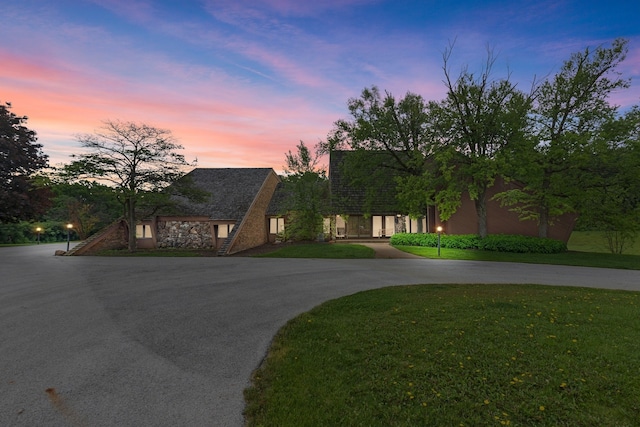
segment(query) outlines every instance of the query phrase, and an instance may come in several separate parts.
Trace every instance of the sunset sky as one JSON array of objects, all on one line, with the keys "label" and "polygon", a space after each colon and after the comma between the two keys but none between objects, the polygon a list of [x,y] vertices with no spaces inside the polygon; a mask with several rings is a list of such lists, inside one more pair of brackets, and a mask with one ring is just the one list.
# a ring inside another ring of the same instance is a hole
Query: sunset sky
[{"label": "sunset sky", "polygon": [[466,63],[471,71],[479,71],[490,47],[498,55],[493,77],[510,76],[525,91],[534,79],[554,74],[572,52],[609,43],[618,36],[629,39],[629,54],[619,71],[633,80],[630,89],[614,95],[613,102],[624,107],[640,103],[640,2],[627,0],[594,1],[574,0],[499,1],[339,0],[203,0],[199,1],[105,0],[5,0],[0,8],[0,102],[12,102],[14,114],[29,116],[27,126],[35,131],[52,165],[70,162],[70,154],[79,152],[78,134],[94,132],[105,119],[142,122],[172,131],[188,160],[198,159],[198,167],[271,167],[281,171],[285,155],[302,139],[309,147],[324,139],[336,120],[347,117],[346,101],[373,84],[401,98],[409,90],[433,101],[444,98],[442,52],[455,39],[451,66],[455,75]]}]

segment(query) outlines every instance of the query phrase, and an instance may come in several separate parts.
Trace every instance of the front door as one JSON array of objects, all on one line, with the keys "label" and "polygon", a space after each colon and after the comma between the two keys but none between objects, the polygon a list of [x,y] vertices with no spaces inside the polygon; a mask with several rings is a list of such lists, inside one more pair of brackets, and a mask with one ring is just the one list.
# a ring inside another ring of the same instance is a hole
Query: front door
[{"label": "front door", "polygon": [[372,222],[371,218],[366,218],[362,216],[351,215],[348,219],[347,226],[347,234],[349,238],[368,238],[372,237]]}]

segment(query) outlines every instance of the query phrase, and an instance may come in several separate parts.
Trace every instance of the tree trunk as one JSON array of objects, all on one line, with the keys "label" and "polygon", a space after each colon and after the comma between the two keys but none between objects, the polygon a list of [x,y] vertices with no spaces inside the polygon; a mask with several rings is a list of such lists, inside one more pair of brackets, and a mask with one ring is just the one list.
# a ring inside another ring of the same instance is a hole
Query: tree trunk
[{"label": "tree trunk", "polygon": [[551,179],[551,173],[550,169],[545,169],[544,172],[542,186],[543,197],[539,203],[538,237],[543,238],[548,238],[549,211],[549,207],[548,200],[546,195],[550,193]]},{"label": "tree trunk", "polygon": [[126,204],[128,210],[127,215],[127,220],[129,225],[128,242],[128,248],[129,252],[134,252],[136,249],[136,231],[135,208],[135,202],[132,198],[128,198]]},{"label": "tree trunk", "polygon": [[477,215],[478,229],[478,233],[481,238],[487,237],[487,222],[486,199],[486,191],[482,191],[478,196],[477,200],[475,202],[476,211]]},{"label": "tree trunk", "polygon": [[541,207],[540,210],[539,217],[538,232],[538,236],[541,238],[547,238],[548,236],[548,224],[549,220],[548,215],[548,208],[546,207]]}]

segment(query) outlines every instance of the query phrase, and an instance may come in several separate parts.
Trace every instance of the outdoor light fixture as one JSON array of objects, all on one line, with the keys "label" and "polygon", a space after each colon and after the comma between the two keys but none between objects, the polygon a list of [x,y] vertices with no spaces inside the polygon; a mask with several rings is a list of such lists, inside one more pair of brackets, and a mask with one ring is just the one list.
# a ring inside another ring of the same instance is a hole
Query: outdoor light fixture
[{"label": "outdoor light fixture", "polygon": [[438,236],[437,245],[438,255],[440,258],[441,244],[441,234],[443,229],[442,226],[437,226],[436,230],[437,230]]},{"label": "outdoor light fixture", "polygon": [[42,231],[42,228],[41,227],[37,227],[36,229],[37,235],[37,244],[40,244],[40,235]]},{"label": "outdoor light fixture", "polygon": [[73,224],[69,223],[66,227],[67,227],[67,252],[69,251],[70,241],[70,234],[72,227],[73,229]]}]

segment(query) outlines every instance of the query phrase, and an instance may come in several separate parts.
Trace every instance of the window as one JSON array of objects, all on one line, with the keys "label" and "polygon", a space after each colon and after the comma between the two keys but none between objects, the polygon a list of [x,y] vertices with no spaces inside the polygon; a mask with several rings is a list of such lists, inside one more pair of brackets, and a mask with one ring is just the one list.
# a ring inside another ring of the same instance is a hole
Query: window
[{"label": "window", "polygon": [[234,228],[234,224],[219,224],[218,227],[218,232],[217,237],[220,238],[227,238],[233,229]]},{"label": "window", "polygon": [[142,239],[147,238],[152,238],[151,226],[148,224],[137,224],[136,227],[136,238]]},{"label": "window", "polygon": [[284,218],[270,218],[270,222],[269,231],[270,234],[279,234],[283,232],[285,227],[284,220]]},{"label": "window", "polygon": [[405,221],[406,232],[411,233],[425,233],[427,229],[426,218],[423,217],[419,219],[413,219],[407,216],[405,217]]}]

